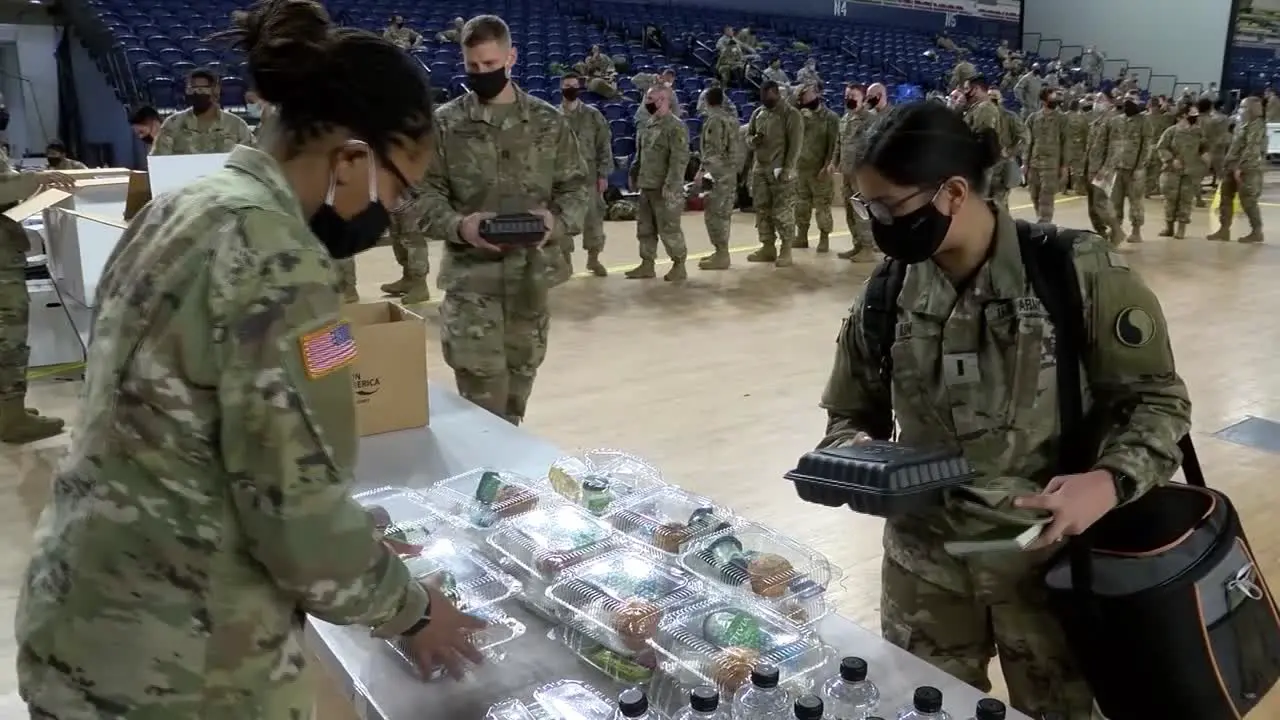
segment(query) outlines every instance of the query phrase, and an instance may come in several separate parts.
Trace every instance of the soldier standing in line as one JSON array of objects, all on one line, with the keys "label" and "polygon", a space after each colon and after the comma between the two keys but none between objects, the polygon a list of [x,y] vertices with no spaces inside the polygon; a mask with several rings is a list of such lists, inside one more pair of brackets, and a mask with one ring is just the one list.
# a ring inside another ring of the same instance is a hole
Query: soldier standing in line
[{"label": "soldier standing in line", "polygon": [[870,224],[855,212],[850,199],[857,191],[854,170],[854,159],[856,155],[856,146],[862,135],[862,131],[871,116],[864,105],[864,89],[860,84],[850,83],[845,86],[844,99],[846,111],[839,121],[839,139],[836,163],[841,176],[841,197],[845,212],[846,222],[852,241],[852,248],[836,255],[843,260],[866,261],[874,258]]},{"label": "soldier standing in line", "polygon": [[1268,141],[1261,100],[1255,97],[1248,97],[1241,104],[1241,120],[1237,125],[1224,161],[1224,175],[1221,181],[1221,192],[1219,212],[1220,229],[1208,236],[1210,240],[1229,241],[1235,198],[1239,197],[1242,210],[1250,225],[1250,233],[1238,239],[1243,243],[1259,243],[1263,241],[1261,212],[1258,204],[1261,193],[1266,152]]},{"label": "soldier standing in line", "polygon": [[809,222],[811,216],[815,216],[820,235],[817,247],[819,253],[829,252],[830,234],[833,230],[832,208],[834,200],[834,180],[835,164],[839,151],[839,117],[822,103],[821,86],[809,84],[800,89],[799,104],[803,128],[802,148],[797,161],[796,208],[795,212],[796,232],[793,247],[803,249],[809,246]]},{"label": "soldier standing in line", "polygon": [[[1168,128],[1173,126],[1176,120],[1174,112],[1165,96],[1159,96],[1149,99],[1147,119],[1151,126],[1150,136],[1154,142],[1158,140]],[[1156,152],[1151,152],[1147,167],[1145,197],[1153,197],[1160,192],[1161,185],[1160,178],[1162,164]]]},{"label": "soldier standing in line", "polygon": [[[445,255],[437,283],[445,294],[440,306],[442,347],[445,360],[453,370],[459,395],[516,425],[524,419],[538,369],[545,358],[550,321],[548,299],[550,289],[569,279],[562,247],[571,236],[580,232],[590,198],[588,170],[568,120],[554,107],[517,87],[509,77],[517,56],[507,24],[495,15],[480,15],[465,23],[460,39],[469,92],[439,108],[434,116],[438,125],[437,156],[427,172],[420,199],[428,235],[445,240]],[[499,249],[480,235],[481,222],[498,214],[526,212],[541,216],[548,231],[539,247]]]},{"label": "soldier standing in line", "polygon": [[[989,101],[988,84],[984,76],[976,75],[969,79],[961,89],[964,94],[964,116],[966,123],[976,135],[987,129],[996,136],[1000,144],[1001,159],[1007,157],[1007,146],[1003,132],[1002,112],[994,103]],[[989,196],[994,174],[1005,172],[1004,163],[998,163],[988,171],[986,181]]]},{"label": "soldier standing in line", "polygon": [[[430,269],[430,260],[427,237],[422,228],[421,206],[415,200],[411,200],[393,211],[388,237],[395,259],[402,269],[401,279],[380,286],[381,292],[391,296],[399,296],[401,304],[408,305],[424,303],[430,299],[430,290],[427,280]],[[351,264],[351,289],[354,293],[355,279],[354,260]],[[358,293],[355,298],[343,297],[348,302],[358,300]],[[344,297],[348,289],[344,286]]]},{"label": "soldier standing in line", "polygon": [[700,167],[695,177],[695,186],[702,187],[710,184],[705,196],[704,221],[708,236],[714,248],[713,254],[698,261],[701,270],[724,270],[730,268],[731,260],[728,248],[733,208],[738,186],[738,177],[745,152],[736,114],[725,108],[724,90],[719,87],[713,87],[705,93],[707,109],[702,123],[700,141]]},{"label": "soldier standing in line", "polygon": [[1060,97],[1057,88],[1047,87],[1041,91],[1042,108],[1031,115],[1026,123],[1029,140],[1024,174],[1027,178],[1028,190],[1037,212],[1038,222],[1051,223],[1054,215],[1056,193],[1064,179],[1063,159],[1067,136],[1067,122],[1060,108]]},{"label": "soldier standing in line", "polygon": [[[562,111],[575,133],[582,156],[587,165],[589,178],[589,191],[591,195],[583,225],[583,247],[587,253],[587,269],[597,277],[607,277],[607,270],[598,257],[605,247],[604,214],[605,209],[603,195],[614,167],[611,132],[607,121],[599,110],[579,99],[582,88],[582,78],[578,73],[570,71],[561,78]],[[570,237],[563,249],[572,274],[573,243]]]},{"label": "soldier standing in line", "polygon": [[[1125,205],[1127,200],[1131,227],[1131,232],[1127,239],[1129,243],[1142,243],[1141,230],[1145,217],[1144,206],[1145,172],[1155,142],[1150,134],[1151,126],[1143,114],[1138,91],[1134,90],[1123,97],[1122,114],[1113,116],[1109,121],[1107,164],[1103,171],[1109,174],[1114,173],[1111,195],[1117,223],[1123,222]],[[1120,245],[1118,239],[1112,245]]]},{"label": "soldier standing in line", "polygon": [[1205,172],[1208,160],[1208,147],[1198,123],[1198,111],[1194,108],[1179,108],[1176,123],[1162,133],[1155,147],[1155,153],[1162,163],[1161,192],[1164,200],[1165,228],[1158,234],[1162,237],[1184,238],[1187,225],[1191,222],[1191,216],[1200,182]]},{"label": "soldier standing in line", "polygon": [[[1216,187],[1220,182],[1223,174],[1223,163],[1231,138],[1230,119],[1215,107],[1212,100],[1204,97],[1197,101],[1197,106],[1200,116],[1199,124],[1204,132],[1205,139],[1209,146],[1210,161],[1209,170],[1212,176],[1212,187]],[[1198,191],[1196,207],[1204,207],[1203,186]]]},{"label": "soldier standing in line", "polygon": [[795,199],[797,174],[796,167],[803,142],[803,120],[795,107],[782,101],[781,89],[774,81],[766,81],[760,88],[761,106],[754,111],[748,123],[748,142],[755,154],[751,175],[752,198],[761,248],[748,255],[748,262],[774,262],[778,268],[792,265],[792,248],[795,238]]},{"label": "soldier standing in line", "polygon": [[[22,444],[54,436],[63,431],[64,421],[58,418],[43,416],[36,411],[25,407],[30,349],[28,345],[30,300],[26,282],[27,253],[31,242],[19,223],[0,215],[0,442]],[[55,171],[20,173],[12,168],[7,153],[0,147],[0,212],[6,211],[47,188],[74,190],[74,179]]]},{"label": "soldier standing in line", "polygon": [[1021,185],[1021,168],[1019,159],[1024,153],[1028,142],[1025,124],[1019,114],[1003,106],[1003,94],[998,90],[990,90],[987,96],[1000,112],[1000,126],[998,134],[1005,155],[993,171],[990,194],[992,199],[1003,208],[1008,209],[1009,196],[1013,188]]},{"label": "soldier standing in line", "polygon": [[223,153],[229,152],[237,145],[253,146],[255,142],[252,132],[242,118],[219,108],[220,80],[216,74],[204,67],[189,71],[186,88],[186,99],[190,107],[172,114],[164,120],[151,147],[150,154],[156,156]]},{"label": "soldier standing in line", "polygon": [[1093,107],[1091,100],[1078,99],[1073,101],[1066,116],[1067,126],[1067,136],[1064,159],[1067,173],[1066,183],[1063,189],[1064,193],[1087,196],[1088,178],[1085,171],[1086,148]]},{"label": "soldier standing in line", "polygon": [[[632,77],[632,84],[642,93],[646,94],[650,88],[661,85],[671,89],[672,101],[671,109],[673,114],[679,117],[684,117],[684,109],[681,104],[679,96],[674,89],[674,84],[676,76],[674,69],[670,67],[664,67],[657,73],[639,73]],[[650,118],[645,103],[641,102],[638,107],[633,119],[638,127]]]},{"label": "soldier standing in line", "polygon": [[675,97],[670,87],[658,83],[646,92],[645,113],[650,120],[639,127],[636,142],[636,155],[629,172],[631,187],[640,192],[637,213],[637,236],[641,263],[624,274],[627,279],[650,279],[656,277],[655,263],[659,238],[672,262],[672,267],[664,276],[665,281],[681,281],[687,278],[687,248],[681,225],[685,200],[684,181],[690,157],[688,130],[684,123],[675,115],[672,107]]},{"label": "soldier standing in line", "polygon": [[1113,131],[1112,118],[1115,116],[1110,97],[1103,93],[1098,93],[1093,107],[1094,115],[1089,125],[1084,164],[1084,172],[1087,180],[1086,189],[1087,207],[1092,227],[1098,235],[1108,239],[1114,247],[1123,243],[1123,231],[1112,202],[1106,191],[1098,185],[1110,182],[1110,177],[1114,170],[1110,170],[1110,154],[1114,149],[1110,136]]}]

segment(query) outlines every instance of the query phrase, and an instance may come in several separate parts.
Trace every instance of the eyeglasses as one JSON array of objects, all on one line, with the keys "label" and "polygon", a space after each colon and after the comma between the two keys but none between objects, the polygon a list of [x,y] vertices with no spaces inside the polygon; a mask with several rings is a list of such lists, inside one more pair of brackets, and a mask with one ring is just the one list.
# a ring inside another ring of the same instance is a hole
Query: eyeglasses
[{"label": "eyeglasses", "polygon": [[916,198],[928,193],[932,193],[930,204],[935,200],[943,187],[939,184],[935,189],[922,189],[890,204],[877,200],[867,199],[860,193],[856,193],[849,198],[853,211],[863,220],[872,220],[883,225],[892,225],[895,218],[894,212]]}]

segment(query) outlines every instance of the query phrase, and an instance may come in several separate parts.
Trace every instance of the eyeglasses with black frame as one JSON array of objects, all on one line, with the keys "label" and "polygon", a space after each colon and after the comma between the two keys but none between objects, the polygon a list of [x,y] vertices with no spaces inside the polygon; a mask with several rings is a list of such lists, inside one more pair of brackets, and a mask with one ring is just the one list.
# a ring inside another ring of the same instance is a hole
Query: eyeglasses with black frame
[{"label": "eyeglasses with black frame", "polygon": [[855,193],[849,199],[854,212],[863,220],[873,220],[883,225],[892,225],[895,218],[894,212],[916,198],[927,193],[932,193],[932,197],[929,202],[933,202],[943,187],[941,184],[931,189],[921,189],[890,204],[879,200],[867,199],[860,193]]}]

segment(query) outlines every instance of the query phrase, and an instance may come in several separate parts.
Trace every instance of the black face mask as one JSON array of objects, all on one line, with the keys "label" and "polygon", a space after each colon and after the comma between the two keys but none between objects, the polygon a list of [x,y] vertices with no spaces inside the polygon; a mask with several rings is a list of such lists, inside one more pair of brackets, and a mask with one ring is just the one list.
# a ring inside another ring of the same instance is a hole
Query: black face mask
[{"label": "black face mask", "polygon": [[350,220],[342,218],[333,207],[333,198],[336,187],[336,178],[331,178],[328,192],[323,204],[309,220],[310,229],[324,245],[333,259],[338,260],[346,259],[375,246],[390,225],[392,216],[377,197],[373,161],[370,159],[370,204]]},{"label": "black face mask", "polygon": [[213,100],[211,96],[204,94],[189,94],[185,97],[195,113],[201,114],[209,110],[213,104]]},{"label": "black face mask", "polygon": [[58,157],[47,157],[47,163],[49,167],[54,168],[60,167],[64,162],[66,158]]},{"label": "black face mask", "polygon": [[866,99],[867,106],[871,108],[875,108],[879,106],[880,100],[879,96],[873,96]]},{"label": "black face mask", "polygon": [[1048,109],[1055,110],[1059,108],[1061,103],[1057,100],[1049,100],[1046,104]]},{"label": "black face mask", "polygon": [[777,97],[762,98],[762,104],[765,108],[769,109],[773,109],[777,107],[779,100]]},{"label": "black face mask", "polygon": [[875,245],[888,257],[909,264],[917,264],[930,259],[942,244],[951,225],[952,217],[940,213],[931,201],[920,208],[906,215],[894,217],[893,223],[888,225],[872,220],[872,232]]},{"label": "black face mask", "polygon": [[1082,105],[1080,108],[1082,112],[1086,113],[1090,113],[1094,110],[1094,106],[1090,105]]},{"label": "black face mask", "polygon": [[857,108],[859,103],[856,99],[852,98],[847,98],[845,101],[846,108],[852,110]]},{"label": "black face mask", "polygon": [[820,105],[820,99],[814,99],[807,102],[801,104],[802,109],[812,110],[816,110]]},{"label": "black face mask", "polygon": [[657,103],[649,102],[644,104],[645,112],[652,116],[656,114],[658,110]]},{"label": "black face mask", "polygon": [[1187,116],[1187,120],[1189,124],[1194,125],[1198,122],[1198,116]]},{"label": "black face mask", "polygon": [[1124,114],[1131,117],[1140,114],[1142,110],[1141,106],[1137,103],[1132,101],[1126,101],[1124,104]]},{"label": "black face mask", "polygon": [[154,137],[151,135],[145,135],[139,139],[146,145],[152,145],[154,142]]},{"label": "black face mask", "polygon": [[467,85],[478,97],[483,103],[493,99],[505,89],[509,82],[505,67],[501,67],[487,72],[467,72]]},{"label": "black face mask", "polygon": [[563,99],[570,102],[577,100],[579,94],[579,88],[575,87],[566,87],[561,90]]}]

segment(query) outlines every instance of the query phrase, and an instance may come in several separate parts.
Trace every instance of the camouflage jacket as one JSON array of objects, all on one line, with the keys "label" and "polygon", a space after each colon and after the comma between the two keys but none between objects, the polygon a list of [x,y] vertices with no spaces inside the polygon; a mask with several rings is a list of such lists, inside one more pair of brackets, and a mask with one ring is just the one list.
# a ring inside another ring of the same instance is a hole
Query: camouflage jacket
[{"label": "camouflage jacket", "polygon": [[383,37],[388,41],[403,49],[408,49],[421,43],[422,37],[420,33],[406,26],[398,26],[390,25],[383,31]]},{"label": "camouflage jacket", "polygon": [[817,109],[800,111],[803,128],[803,139],[802,146],[797,162],[797,168],[800,172],[811,175],[822,170],[836,161],[840,148],[839,130],[840,120],[836,113],[821,104]]},{"label": "camouflage jacket", "polygon": [[34,711],[46,717],[283,718],[308,716],[314,699],[304,669],[303,613],[332,623],[374,626],[379,637],[397,636],[423,617],[427,596],[397,556],[376,539],[370,518],[349,496],[358,445],[351,369],[357,350],[342,316],[333,260],[313,234],[279,166],[265,153],[235,148],[223,169],[151,203],[133,220],[109,259],[99,285],[82,398],[84,412],[35,533],[35,549],[24,578],[15,624],[21,692]]},{"label": "camouflage jacket", "polygon": [[560,109],[567,119],[576,136],[589,176],[593,179],[606,179],[614,169],[614,159],[612,153],[612,138],[608,122],[597,108],[580,101],[575,107],[569,108],[562,105]]},{"label": "camouflage jacket", "polygon": [[699,145],[700,153],[701,172],[710,174],[714,180],[721,181],[728,178],[731,183],[745,160],[746,149],[736,117],[726,110],[713,108],[705,115],[702,126]]},{"label": "camouflage jacket", "polygon": [[1027,131],[1029,139],[1026,164],[1028,168],[1040,170],[1058,170],[1064,162],[1067,139],[1067,119],[1064,113],[1058,110],[1048,111],[1043,109],[1031,114],[1027,121]]},{"label": "camouflage jacket", "polygon": [[1110,118],[1109,138],[1111,146],[1107,154],[1107,170],[1131,171],[1144,169],[1149,161],[1155,140],[1151,135],[1151,126],[1144,115],[1125,116],[1121,111]]},{"label": "camouflage jacket", "polygon": [[852,110],[847,110],[841,117],[839,123],[839,140],[836,161],[838,170],[842,175],[851,178],[854,168],[854,162],[857,150],[857,144],[862,135],[863,130],[873,116],[865,108],[860,108]]},{"label": "camouflage jacket", "polygon": [[636,156],[629,171],[632,183],[636,190],[661,190],[672,193],[679,192],[683,185],[690,155],[688,131],[682,120],[668,112],[663,116],[654,118],[638,130],[636,141]]},{"label": "camouflage jacket", "polygon": [[1238,123],[1226,154],[1224,164],[1225,169],[1229,171],[1240,170],[1259,170],[1263,168],[1268,142],[1265,120],[1258,118]]},{"label": "camouflage jacket", "polygon": [[[1202,156],[1208,153],[1208,145],[1200,128],[1196,126],[1183,127],[1175,124],[1164,131],[1157,142],[1155,149],[1156,156],[1160,163],[1162,171],[1179,175],[1189,176],[1198,180],[1207,172],[1206,164]],[[1173,163],[1176,159],[1178,166]]]},{"label": "camouflage jacket", "polygon": [[158,156],[171,155],[228,153],[237,145],[253,146],[255,142],[253,134],[244,120],[229,112],[219,109],[216,120],[204,127],[190,108],[175,113],[166,118],[152,146],[150,154]]},{"label": "camouflage jacket", "polygon": [[760,105],[753,112],[748,125],[748,141],[752,147],[754,158],[753,172],[770,173],[776,170],[794,173],[803,143],[804,124],[799,111],[788,102],[779,102],[773,110]]}]

